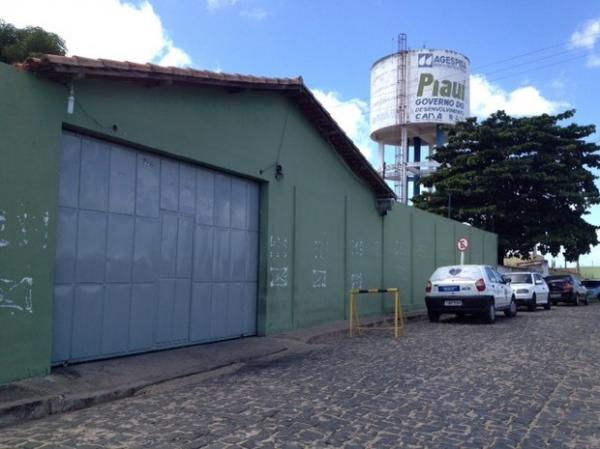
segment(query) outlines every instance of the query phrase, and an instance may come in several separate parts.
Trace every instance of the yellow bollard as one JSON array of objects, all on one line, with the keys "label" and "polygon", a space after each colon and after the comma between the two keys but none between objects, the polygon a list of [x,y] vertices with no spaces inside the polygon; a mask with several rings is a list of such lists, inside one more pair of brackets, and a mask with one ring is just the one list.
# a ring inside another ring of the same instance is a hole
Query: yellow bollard
[{"label": "yellow bollard", "polygon": [[[352,338],[355,332],[360,335],[360,331],[367,328],[360,325],[358,311],[357,295],[363,293],[394,293],[394,337],[398,338],[401,334],[404,335],[404,320],[399,291],[399,288],[390,288],[386,289],[350,289],[350,306],[349,329],[349,334]],[[391,327],[379,327],[375,328],[369,328],[373,330],[386,329],[391,329]]]}]

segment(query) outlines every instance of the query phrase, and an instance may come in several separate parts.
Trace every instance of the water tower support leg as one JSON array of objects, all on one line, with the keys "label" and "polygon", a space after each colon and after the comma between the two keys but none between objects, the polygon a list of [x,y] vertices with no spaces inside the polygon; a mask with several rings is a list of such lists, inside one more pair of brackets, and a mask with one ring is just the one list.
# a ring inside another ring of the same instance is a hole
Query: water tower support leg
[{"label": "water tower support leg", "polygon": [[[421,137],[414,137],[413,142],[413,155],[415,163],[421,163]],[[413,178],[413,196],[416,196],[420,194],[420,176],[416,175]],[[420,174],[420,164],[418,167]]]},{"label": "water tower support leg", "polygon": [[402,150],[401,159],[401,173],[402,193],[401,202],[407,205],[408,201],[408,178],[407,174],[408,154],[408,134],[406,126],[402,126],[401,131],[401,152]]}]

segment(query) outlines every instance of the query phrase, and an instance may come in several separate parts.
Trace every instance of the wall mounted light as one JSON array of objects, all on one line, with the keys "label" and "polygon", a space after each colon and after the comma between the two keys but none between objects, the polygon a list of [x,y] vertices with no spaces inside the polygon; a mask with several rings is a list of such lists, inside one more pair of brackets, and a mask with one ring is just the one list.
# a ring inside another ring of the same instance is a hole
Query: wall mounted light
[{"label": "wall mounted light", "polygon": [[384,216],[392,209],[394,203],[394,199],[392,198],[377,198],[376,201],[376,208],[379,215],[383,217]]},{"label": "wall mounted light", "polygon": [[69,114],[74,114],[75,100],[74,88],[73,84],[70,84],[69,97],[68,95],[67,113]]}]

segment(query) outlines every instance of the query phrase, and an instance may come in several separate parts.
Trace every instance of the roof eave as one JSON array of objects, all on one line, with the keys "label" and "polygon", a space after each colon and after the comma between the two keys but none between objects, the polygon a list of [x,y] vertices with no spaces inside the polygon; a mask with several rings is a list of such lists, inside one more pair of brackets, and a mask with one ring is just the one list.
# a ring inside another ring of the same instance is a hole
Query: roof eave
[{"label": "roof eave", "polygon": [[302,77],[292,78],[270,78],[187,69],[109,60],[51,55],[43,55],[39,58],[30,58],[20,66],[24,69],[55,80],[67,81],[74,78],[99,79],[113,79],[125,81],[144,81],[171,84],[186,84],[255,90],[286,91],[302,111],[311,121],[325,140],[330,144],[354,173],[368,184],[378,198],[396,198],[395,194],[366,158],[304,83]]}]

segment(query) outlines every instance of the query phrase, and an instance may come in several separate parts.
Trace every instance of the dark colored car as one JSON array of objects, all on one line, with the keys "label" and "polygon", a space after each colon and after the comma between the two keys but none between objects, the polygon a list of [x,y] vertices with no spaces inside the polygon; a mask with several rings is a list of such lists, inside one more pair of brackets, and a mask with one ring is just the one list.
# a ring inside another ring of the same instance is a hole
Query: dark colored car
[{"label": "dark colored car", "polygon": [[556,275],[548,276],[544,278],[550,290],[550,300],[554,306],[559,302],[563,302],[572,304],[576,306],[582,303],[588,305],[587,290],[578,277],[570,274],[565,275]]}]

